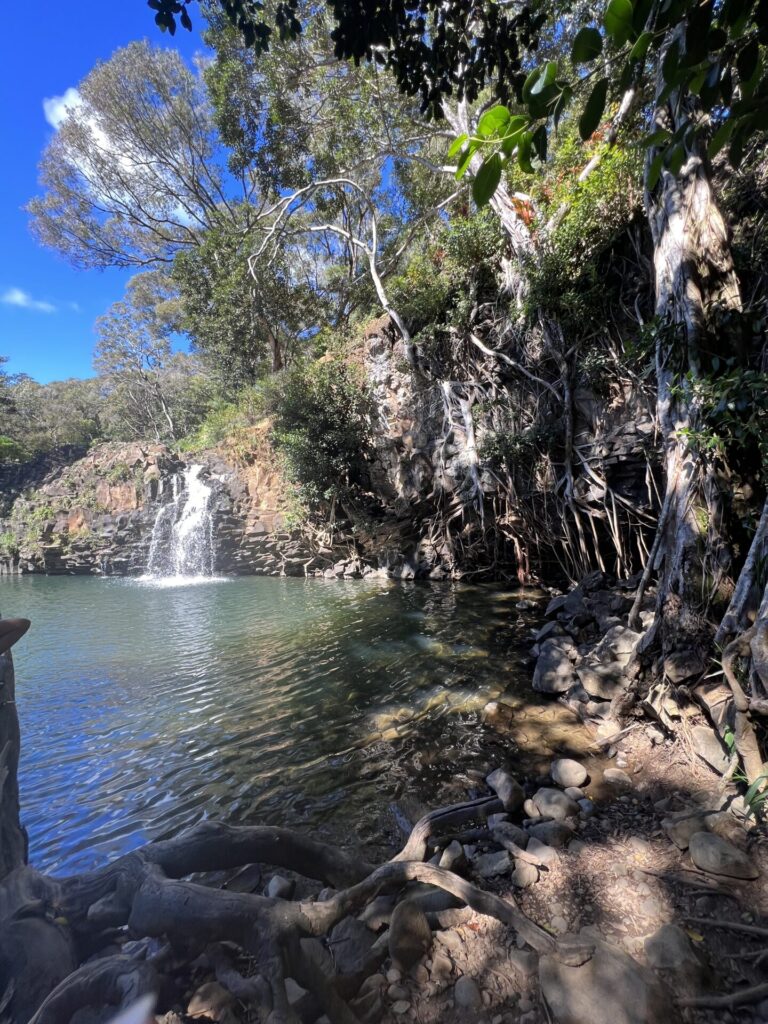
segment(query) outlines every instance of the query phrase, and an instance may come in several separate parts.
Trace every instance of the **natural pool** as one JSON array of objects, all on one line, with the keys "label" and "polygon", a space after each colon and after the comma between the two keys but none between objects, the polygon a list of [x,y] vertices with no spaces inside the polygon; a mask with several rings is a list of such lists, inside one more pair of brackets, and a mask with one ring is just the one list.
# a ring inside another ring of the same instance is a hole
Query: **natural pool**
[{"label": "natural pool", "polygon": [[38,867],[66,874],[87,868],[150,839],[169,836],[208,816],[234,822],[291,825],[339,838],[381,839],[383,814],[392,803],[466,784],[465,769],[483,764],[482,731],[477,725],[482,705],[507,690],[528,691],[530,674],[524,663],[531,621],[522,593],[459,585],[400,584],[389,581],[339,581],[245,578],[163,586],[149,581],[71,577],[6,577],[0,580],[0,611],[33,619],[33,629],[15,650],[18,706],[22,732],[21,788],[22,818],[30,834],[31,860]]}]

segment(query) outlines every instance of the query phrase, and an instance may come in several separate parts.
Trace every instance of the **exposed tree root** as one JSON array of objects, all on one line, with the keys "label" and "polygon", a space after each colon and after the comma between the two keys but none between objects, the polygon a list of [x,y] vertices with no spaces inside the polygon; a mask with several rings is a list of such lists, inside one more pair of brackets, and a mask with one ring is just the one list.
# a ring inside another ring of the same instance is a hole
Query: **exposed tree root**
[{"label": "exposed tree root", "polygon": [[[404,892],[411,881],[429,884],[452,895],[477,912],[500,920],[539,952],[557,955],[557,941],[510,902],[476,887],[454,873],[423,863],[431,836],[486,816],[502,807],[497,798],[485,798],[440,809],[423,817],[414,827],[402,851],[377,869],[360,857],[280,828],[205,823],[181,837],[148,845],[88,874],[62,879],[48,878],[28,868],[13,873],[0,886],[0,920],[6,922],[24,916],[48,923],[55,919],[57,929],[68,931],[76,945],[105,946],[117,927],[125,937],[167,939],[176,954],[191,962],[204,951],[219,977],[233,982],[239,998],[245,998],[271,1024],[299,1020],[287,997],[285,979],[292,977],[309,990],[333,1024],[356,1024],[357,1018],[345,1000],[357,990],[342,978],[329,977],[303,947],[302,940],[323,936],[345,917],[358,913],[381,892]],[[119,954],[91,961],[69,973],[45,998],[32,1019],[32,1024],[66,1024],[79,1008],[116,1012],[146,992],[159,990],[164,958],[158,955],[153,962]],[[262,861],[341,888],[327,901],[292,901],[214,888],[188,879],[195,873],[236,867]],[[234,969],[220,943],[233,943],[253,959],[259,978],[245,978]],[[24,954],[33,963],[37,950],[29,947]]]}]

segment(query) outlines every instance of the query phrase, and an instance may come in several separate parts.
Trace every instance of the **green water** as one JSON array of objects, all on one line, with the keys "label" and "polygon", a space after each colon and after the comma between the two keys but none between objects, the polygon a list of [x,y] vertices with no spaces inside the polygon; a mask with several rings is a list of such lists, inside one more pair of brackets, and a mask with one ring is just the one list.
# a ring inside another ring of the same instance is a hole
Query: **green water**
[{"label": "green water", "polygon": [[482,767],[487,756],[478,714],[484,703],[511,687],[529,685],[521,654],[531,625],[512,594],[468,587],[371,582],[249,578],[165,587],[137,580],[27,577],[0,579],[0,611],[33,619],[33,629],[14,651],[23,748],[20,774],[23,820],[29,831],[33,864],[59,873],[82,870],[153,838],[170,836],[208,816],[233,822],[293,825],[326,835],[384,842],[388,807],[394,802],[468,789],[467,767]]}]

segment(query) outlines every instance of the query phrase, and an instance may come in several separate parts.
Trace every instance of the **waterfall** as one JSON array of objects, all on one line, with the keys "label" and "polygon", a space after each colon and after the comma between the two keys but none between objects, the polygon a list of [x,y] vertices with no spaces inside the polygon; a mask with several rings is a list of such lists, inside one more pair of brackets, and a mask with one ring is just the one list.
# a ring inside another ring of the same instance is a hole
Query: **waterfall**
[{"label": "waterfall", "polygon": [[160,507],[153,526],[147,569],[147,575],[156,578],[192,578],[213,575],[213,523],[209,505],[212,489],[200,476],[203,466],[195,464],[185,468],[182,475],[173,477],[172,499]]}]

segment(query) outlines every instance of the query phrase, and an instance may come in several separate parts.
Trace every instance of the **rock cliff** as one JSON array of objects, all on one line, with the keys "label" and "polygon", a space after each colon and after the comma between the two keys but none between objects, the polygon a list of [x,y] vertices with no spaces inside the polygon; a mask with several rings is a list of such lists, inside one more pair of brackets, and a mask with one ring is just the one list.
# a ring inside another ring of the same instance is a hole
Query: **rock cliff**
[{"label": "rock cliff", "polygon": [[[358,576],[376,573],[404,578],[442,578],[467,572],[521,576],[530,564],[519,516],[507,484],[484,453],[500,429],[499,405],[463,399],[461,383],[410,372],[402,346],[383,318],[370,325],[355,356],[362,365],[372,395],[374,456],[367,470],[371,482],[367,508],[326,530],[290,530],[290,496],[264,424],[253,427],[247,443],[184,456],[158,444],[101,444],[89,450],[65,449],[25,464],[0,467],[0,572],[139,574],[147,570],[153,527],[162,509],[178,495],[180,475],[188,464],[201,464],[201,477],[211,489],[213,572],[227,574]],[[573,433],[583,470],[576,476],[575,497],[587,509],[601,499],[605,481],[619,499],[648,514],[654,505],[647,460],[654,447],[650,410],[630,391],[614,394],[609,401],[581,388],[573,395]],[[538,470],[538,501],[550,501],[560,487],[553,474]],[[493,388],[525,401],[517,381],[498,380]],[[546,558],[546,537],[537,556]]]}]

